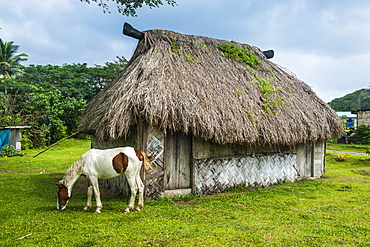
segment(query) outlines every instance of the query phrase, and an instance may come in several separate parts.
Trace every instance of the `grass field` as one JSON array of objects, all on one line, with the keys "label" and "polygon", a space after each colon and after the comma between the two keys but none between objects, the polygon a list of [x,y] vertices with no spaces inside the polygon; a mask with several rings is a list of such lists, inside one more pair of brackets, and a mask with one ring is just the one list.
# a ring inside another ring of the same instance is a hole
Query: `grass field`
[{"label": "grass field", "polygon": [[370,151],[370,145],[354,144],[341,144],[328,142],[327,145],[327,149],[332,150],[347,151],[352,152],[365,153]]},{"label": "grass field", "polygon": [[295,183],[284,183],[265,188],[234,188],[225,193],[208,196],[191,195],[179,198],[161,198],[157,200],[147,201],[141,212],[122,213],[128,200],[117,196],[102,196],[103,207],[101,215],[82,211],[87,198],[83,188],[76,188],[66,210],[62,212],[56,210],[57,187],[53,184],[62,178],[67,168],[83,153],[89,149],[90,143],[86,141],[68,140],[35,158],[31,156],[41,150],[28,150],[25,157],[0,158],[0,246],[370,246],[370,157],[348,155],[343,162],[336,162],[337,154],[328,154],[326,175],[323,179],[309,180],[302,180]]}]

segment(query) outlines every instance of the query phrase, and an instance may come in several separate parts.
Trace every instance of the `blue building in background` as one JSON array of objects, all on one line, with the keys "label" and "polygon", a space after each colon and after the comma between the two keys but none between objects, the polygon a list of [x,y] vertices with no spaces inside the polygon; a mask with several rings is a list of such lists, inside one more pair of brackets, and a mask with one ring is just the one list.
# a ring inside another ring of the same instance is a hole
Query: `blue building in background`
[{"label": "blue building in background", "polygon": [[347,130],[353,128],[355,128],[357,125],[357,115],[350,112],[336,112],[338,116],[342,118],[343,120],[344,128]]}]

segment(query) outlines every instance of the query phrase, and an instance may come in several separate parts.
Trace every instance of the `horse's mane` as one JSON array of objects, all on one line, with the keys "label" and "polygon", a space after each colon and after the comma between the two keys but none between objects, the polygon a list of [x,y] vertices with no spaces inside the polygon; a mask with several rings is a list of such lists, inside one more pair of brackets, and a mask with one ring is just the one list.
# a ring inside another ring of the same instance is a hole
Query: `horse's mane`
[{"label": "horse's mane", "polygon": [[65,185],[66,185],[75,178],[75,177],[81,170],[83,162],[83,156],[81,156],[78,160],[71,165],[66,172],[65,176],[63,178],[60,182],[61,183]]}]

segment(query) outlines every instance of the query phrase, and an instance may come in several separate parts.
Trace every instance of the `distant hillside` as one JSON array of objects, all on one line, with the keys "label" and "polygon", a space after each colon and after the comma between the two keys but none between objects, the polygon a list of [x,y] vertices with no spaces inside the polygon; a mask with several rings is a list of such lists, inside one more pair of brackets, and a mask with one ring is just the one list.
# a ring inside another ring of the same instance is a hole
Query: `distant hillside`
[{"label": "distant hillside", "polygon": [[335,111],[347,111],[363,109],[370,109],[370,89],[361,89],[346,95],[340,98],[337,98],[328,103]]}]

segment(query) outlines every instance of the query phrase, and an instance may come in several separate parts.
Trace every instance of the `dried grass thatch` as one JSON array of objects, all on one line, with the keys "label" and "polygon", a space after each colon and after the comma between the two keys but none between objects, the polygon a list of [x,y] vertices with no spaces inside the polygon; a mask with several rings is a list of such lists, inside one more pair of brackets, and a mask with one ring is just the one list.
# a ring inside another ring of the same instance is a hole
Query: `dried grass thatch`
[{"label": "dried grass thatch", "polygon": [[[310,87],[267,59],[258,48],[238,43],[204,37],[187,35],[161,30],[144,31],[145,38],[140,41],[133,56],[124,72],[89,103],[82,117],[79,127],[79,131],[96,135],[100,139],[116,139],[127,134],[132,126],[142,120],[165,131],[180,131],[222,144],[231,143],[251,145],[294,145],[298,143],[317,142],[337,136],[342,132],[342,123],[333,110],[314,93]],[[220,45],[229,44],[233,47],[243,48],[246,54],[249,48],[258,64],[252,65],[240,60],[226,57],[228,53],[221,51]]]}]

